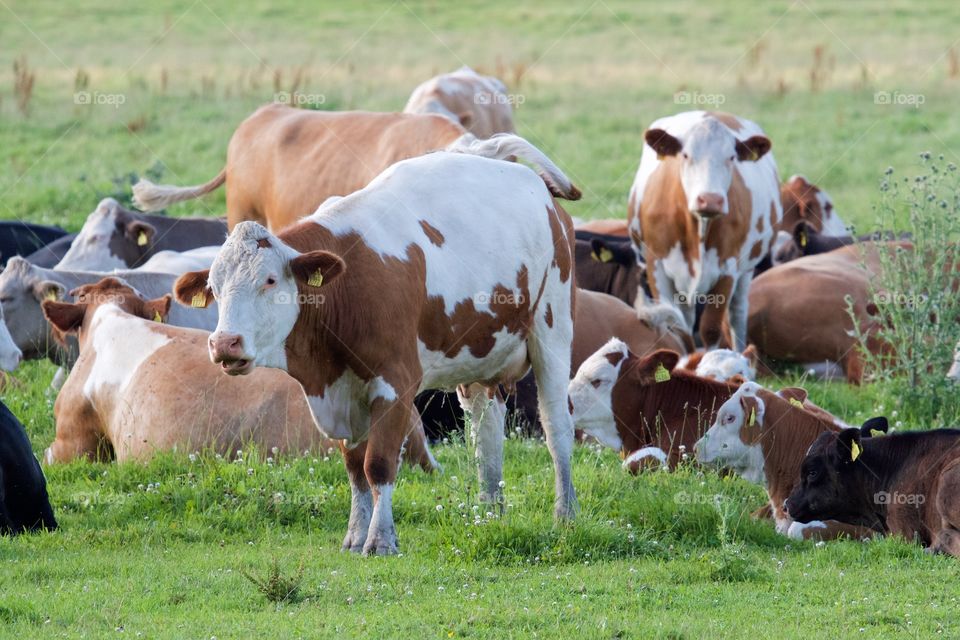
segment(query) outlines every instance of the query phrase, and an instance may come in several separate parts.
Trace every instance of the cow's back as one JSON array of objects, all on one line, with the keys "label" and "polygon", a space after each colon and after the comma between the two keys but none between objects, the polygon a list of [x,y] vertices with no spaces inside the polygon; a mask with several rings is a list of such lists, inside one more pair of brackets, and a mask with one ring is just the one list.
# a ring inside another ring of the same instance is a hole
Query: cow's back
[{"label": "cow's back", "polygon": [[269,105],[259,109],[239,126],[229,144],[227,164],[227,196],[228,224],[231,229],[242,220],[256,220],[275,232],[312,213],[330,196],[343,196],[362,188],[383,170],[395,162],[444,147],[465,132],[461,127],[439,115],[362,112],[323,112],[295,109],[281,105]]}]

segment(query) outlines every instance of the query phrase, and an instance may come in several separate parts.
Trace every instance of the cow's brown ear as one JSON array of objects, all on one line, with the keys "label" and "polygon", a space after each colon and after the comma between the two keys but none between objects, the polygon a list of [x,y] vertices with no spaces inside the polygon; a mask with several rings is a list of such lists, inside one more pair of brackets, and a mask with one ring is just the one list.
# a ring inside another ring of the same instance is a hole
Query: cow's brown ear
[{"label": "cow's brown ear", "polygon": [[65,334],[74,333],[79,330],[82,325],[87,306],[86,304],[80,304],[45,300],[42,304],[42,310],[44,315],[56,331]]},{"label": "cow's brown ear", "polygon": [[754,428],[759,429],[762,424],[762,417],[759,413],[759,402],[755,396],[741,395],[740,402],[744,417],[744,423],[742,426],[746,428]]},{"label": "cow's brown ear", "polygon": [[145,301],[143,305],[143,317],[152,321],[162,323],[166,323],[173,297],[169,293],[159,298]]},{"label": "cow's brown ear", "polygon": [[35,284],[33,288],[33,293],[36,299],[42,303],[44,300],[56,301],[62,299],[66,292],[64,286],[56,281],[46,280]]},{"label": "cow's brown ear", "polygon": [[671,373],[679,362],[680,355],[672,350],[661,349],[647,356],[638,359],[638,363],[629,369],[628,374],[643,384],[659,383],[669,381],[671,377]]},{"label": "cow's brown ear", "polygon": [[797,387],[787,387],[780,390],[778,394],[793,405],[795,401],[801,405],[805,402],[808,396],[807,392],[805,389]]},{"label": "cow's brown ear", "polygon": [[137,220],[132,220],[126,223],[124,232],[127,239],[133,242],[139,247],[146,247],[151,243],[156,233],[156,228],[152,225],[146,222]]},{"label": "cow's brown ear", "polygon": [[669,157],[678,155],[682,149],[682,143],[675,137],[660,129],[648,129],[645,134],[645,141],[660,157]]},{"label": "cow's brown ear", "polygon": [[849,464],[857,461],[862,453],[862,448],[861,433],[859,429],[851,428],[847,429],[842,429],[838,434],[836,440],[836,454],[841,463]]},{"label": "cow's brown ear", "polygon": [[737,156],[740,161],[754,161],[758,160],[770,150],[772,145],[771,141],[767,137],[760,135],[756,135],[744,141],[737,140],[736,145]]},{"label": "cow's brown ear", "polygon": [[339,256],[326,251],[318,250],[299,255],[289,262],[290,269],[296,280],[309,286],[318,287],[328,284],[342,273],[347,268],[344,262]]},{"label": "cow's brown ear", "polygon": [[209,270],[189,272],[180,276],[174,284],[173,293],[178,302],[183,305],[196,308],[207,308],[213,299],[213,294],[208,284]]}]

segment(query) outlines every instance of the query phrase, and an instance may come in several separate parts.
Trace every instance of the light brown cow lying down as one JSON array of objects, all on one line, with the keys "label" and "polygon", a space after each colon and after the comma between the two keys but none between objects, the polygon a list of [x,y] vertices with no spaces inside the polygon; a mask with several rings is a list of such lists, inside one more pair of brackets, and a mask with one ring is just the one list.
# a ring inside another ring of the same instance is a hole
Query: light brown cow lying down
[{"label": "light brown cow lying down", "polygon": [[[890,247],[900,244],[908,248],[910,243],[862,243],[845,247],[823,254],[808,256],[771,268],[755,279],[750,287],[748,329],[749,341],[757,347],[763,358],[804,363],[831,361],[840,364],[849,382],[860,384],[865,363],[852,333],[853,325],[846,300],[847,295],[852,299],[854,311],[862,332],[875,332],[879,318],[869,312],[875,310],[871,301],[870,279],[880,267],[877,247]],[[867,346],[873,353],[881,354],[884,348],[879,340],[870,340]]]},{"label": "light brown cow lying down", "polygon": [[660,349],[668,349],[682,354],[690,352],[694,349],[693,337],[685,331],[683,318],[669,305],[650,305],[638,311],[612,295],[579,289],[577,293],[574,324],[574,339],[572,345],[571,378],[584,361],[614,337],[619,338],[636,354],[644,355]]},{"label": "light brown cow lying down", "polygon": [[[42,309],[57,333],[79,333],[80,356],[55,403],[56,438],[45,454],[45,462],[65,462],[78,457],[145,461],[161,450],[193,451],[211,449],[227,456],[249,443],[264,451],[278,450],[293,453],[336,446],[335,442],[322,438],[311,416],[300,386],[282,371],[261,368],[246,378],[229,378],[207,356],[207,332],[170,326],[153,320],[166,317],[172,297],[147,300],[117,278],[108,278],[73,291],[78,303],[46,301]],[[435,465],[419,425],[407,446],[407,459],[431,470]]]},{"label": "light brown cow lying down", "polygon": [[599,219],[595,220],[588,220],[580,223],[575,226],[576,230],[588,231],[594,233],[616,236],[620,237],[629,238],[629,231],[626,219]]},{"label": "light brown cow lying down", "polygon": [[488,138],[497,133],[511,133],[515,131],[511,101],[506,85],[495,77],[481,75],[466,65],[453,72],[439,75],[424,82],[414,89],[404,109],[404,113],[435,113],[461,125],[479,138]]},{"label": "light brown cow lying down", "polygon": [[244,220],[254,220],[276,232],[312,213],[329,197],[347,195],[365,186],[384,169],[398,161],[445,147],[465,133],[463,128],[440,115],[360,112],[322,112],[298,109],[271,103],[260,108],[240,124],[230,140],[225,168],[207,184],[189,187],[157,185],[143,179],[133,187],[135,204],[144,211],[160,210],[172,204],[204,195],[227,183],[227,220],[229,229]]}]

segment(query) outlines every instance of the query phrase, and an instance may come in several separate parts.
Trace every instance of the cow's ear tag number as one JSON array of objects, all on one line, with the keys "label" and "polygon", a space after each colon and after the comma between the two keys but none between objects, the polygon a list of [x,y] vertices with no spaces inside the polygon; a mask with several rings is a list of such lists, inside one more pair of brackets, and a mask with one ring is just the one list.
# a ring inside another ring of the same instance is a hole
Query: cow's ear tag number
[{"label": "cow's ear tag number", "polygon": [[307,281],[307,284],[314,287],[318,287],[322,286],[323,281],[323,277],[322,273],[319,269],[313,273]]},{"label": "cow's ear tag number", "polygon": [[146,246],[148,242],[148,238],[146,232],[142,231],[138,234],[137,242],[138,246]]},{"label": "cow's ear tag number", "polygon": [[803,408],[803,405],[798,399],[794,398],[790,398],[789,403],[794,406],[799,408]]},{"label": "cow's ear tag number", "polygon": [[207,300],[205,292],[199,292],[192,297],[191,306],[195,308],[203,308],[207,306]]}]

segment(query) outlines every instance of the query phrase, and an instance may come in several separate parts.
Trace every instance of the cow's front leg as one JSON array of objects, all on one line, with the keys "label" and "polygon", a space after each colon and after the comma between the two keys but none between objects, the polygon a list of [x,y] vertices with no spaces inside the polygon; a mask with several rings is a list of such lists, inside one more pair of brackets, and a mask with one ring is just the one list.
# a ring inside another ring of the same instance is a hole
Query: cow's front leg
[{"label": "cow's front leg", "polygon": [[457,391],[459,401],[469,421],[469,434],[477,462],[480,486],[479,498],[482,502],[503,503],[501,484],[503,476],[504,427],[506,412],[506,405],[498,389],[489,389],[482,385],[476,383],[468,385],[461,385]]},{"label": "cow's front leg", "polygon": [[342,545],[342,550],[358,553],[362,551],[366,540],[373,509],[373,497],[364,472],[364,463],[366,448],[366,443],[361,443],[351,448],[341,442],[340,447],[343,454],[351,487],[351,508],[347,532]]},{"label": "cow's front leg", "polygon": [[753,272],[749,271],[739,276],[734,287],[729,307],[730,322],[736,342],[735,350],[742,351],[746,348],[748,340],[747,332],[748,312],[748,302],[749,288],[752,281]]},{"label": "cow's front leg", "polygon": [[703,348],[707,350],[718,348],[732,348],[729,335],[724,326],[724,318],[728,309],[734,289],[733,276],[721,276],[708,293],[700,323],[699,330]]},{"label": "cow's front leg", "polygon": [[390,397],[379,396],[371,403],[371,425],[364,464],[366,479],[372,490],[374,504],[366,541],[363,548],[364,555],[388,555],[397,553],[397,539],[392,510],[392,496],[403,443],[411,426],[412,394],[398,397],[395,393]]}]

